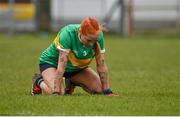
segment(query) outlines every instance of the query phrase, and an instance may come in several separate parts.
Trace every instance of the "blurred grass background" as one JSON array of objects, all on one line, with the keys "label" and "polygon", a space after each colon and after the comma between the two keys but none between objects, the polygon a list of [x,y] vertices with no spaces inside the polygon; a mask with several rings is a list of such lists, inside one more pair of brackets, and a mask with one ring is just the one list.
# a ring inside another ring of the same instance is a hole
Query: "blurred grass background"
[{"label": "blurred grass background", "polygon": [[[110,97],[93,95],[89,95],[80,88],[76,88],[75,93],[71,96],[61,96],[57,97],[41,95],[43,96],[36,96],[32,97],[29,93],[31,88],[31,79],[33,74],[38,71],[38,58],[41,52],[52,42],[55,35],[53,34],[49,35],[31,34],[18,34],[11,37],[0,33],[0,101],[0,115],[79,115],[99,115],[144,115],[173,115],[175,116],[180,115],[180,74],[179,70],[180,66],[180,40],[178,36],[150,35],[146,35],[130,37],[121,37],[114,35],[106,35],[106,62],[109,68],[111,89],[121,95],[118,97]],[[95,69],[95,64],[94,62],[90,65]]]}]

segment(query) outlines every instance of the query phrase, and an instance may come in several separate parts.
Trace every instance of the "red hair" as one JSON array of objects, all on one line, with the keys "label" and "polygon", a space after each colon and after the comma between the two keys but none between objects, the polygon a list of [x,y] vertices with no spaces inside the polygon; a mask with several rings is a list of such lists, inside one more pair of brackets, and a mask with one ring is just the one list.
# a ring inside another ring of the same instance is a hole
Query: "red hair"
[{"label": "red hair", "polygon": [[98,21],[94,18],[90,17],[88,17],[84,19],[81,24],[80,33],[83,35],[92,34],[96,34],[100,32],[101,31],[105,31],[103,27],[102,29],[102,27]]}]

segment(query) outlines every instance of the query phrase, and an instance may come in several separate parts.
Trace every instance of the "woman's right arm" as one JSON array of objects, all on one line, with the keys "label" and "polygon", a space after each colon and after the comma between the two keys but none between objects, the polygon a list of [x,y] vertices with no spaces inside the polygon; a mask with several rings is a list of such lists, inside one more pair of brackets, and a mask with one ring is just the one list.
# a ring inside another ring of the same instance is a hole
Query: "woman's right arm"
[{"label": "woman's right arm", "polygon": [[66,66],[68,59],[68,53],[63,51],[59,51],[59,55],[58,64],[56,72],[56,76],[54,80],[54,85],[53,94],[56,95],[60,94],[61,88],[60,90],[60,85],[63,83],[61,83],[63,79],[63,75],[65,71]]}]

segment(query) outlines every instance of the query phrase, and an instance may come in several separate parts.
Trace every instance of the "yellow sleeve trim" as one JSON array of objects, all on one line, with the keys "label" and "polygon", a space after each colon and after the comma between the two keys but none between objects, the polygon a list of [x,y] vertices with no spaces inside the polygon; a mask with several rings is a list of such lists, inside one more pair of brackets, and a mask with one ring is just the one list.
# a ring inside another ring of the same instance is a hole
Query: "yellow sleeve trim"
[{"label": "yellow sleeve trim", "polygon": [[59,34],[55,37],[54,42],[57,49],[59,46],[62,48],[64,47],[59,43]]},{"label": "yellow sleeve trim", "polygon": [[64,49],[64,48],[59,42],[59,34],[55,37],[54,41],[56,48],[59,50],[69,53],[69,49]]}]

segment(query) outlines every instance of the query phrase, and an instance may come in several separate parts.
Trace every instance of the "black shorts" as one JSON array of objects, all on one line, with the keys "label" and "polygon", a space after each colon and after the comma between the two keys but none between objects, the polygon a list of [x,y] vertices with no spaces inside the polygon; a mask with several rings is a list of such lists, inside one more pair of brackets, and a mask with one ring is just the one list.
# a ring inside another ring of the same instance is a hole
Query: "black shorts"
[{"label": "black shorts", "polygon": [[[57,69],[57,67],[47,63],[42,63],[44,64],[39,64],[40,72],[41,73],[48,68],[52,68],[52,67]],[[63,76],[63,77],[68,78],[69,78],[75,75],[81,71],[82,71],[81,69],[80,71],[72,72],[65,72]]]}]

